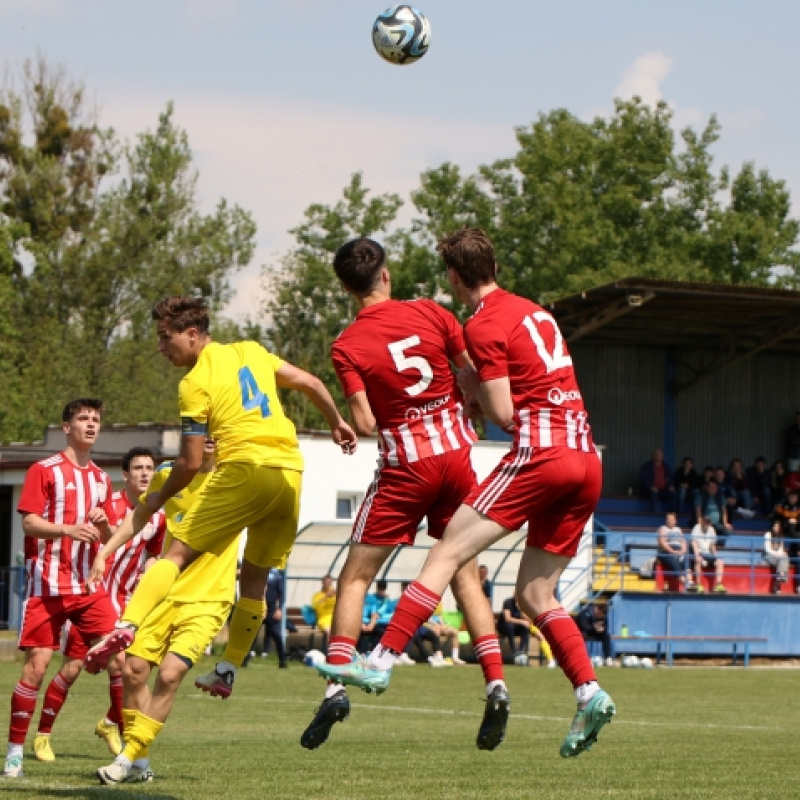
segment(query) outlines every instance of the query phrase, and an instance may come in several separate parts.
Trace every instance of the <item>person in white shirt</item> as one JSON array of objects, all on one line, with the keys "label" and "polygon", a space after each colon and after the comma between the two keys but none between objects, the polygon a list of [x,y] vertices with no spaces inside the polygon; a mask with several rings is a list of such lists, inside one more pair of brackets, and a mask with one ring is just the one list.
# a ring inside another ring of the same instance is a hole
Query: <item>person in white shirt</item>
[{"label": "person in white shirt", "polygon": [[[687,590],[692,588],[691,578],[687,575],[686,568],[687,544],[682,530],[677,523],[677,515],[673,512],[667,512],[664,524],[658,528],[657,558],[667,578],[678,578],[681,584],[685,585]],[[670,587],[671,583],[668,579],[664,586],[665,591]]]},{"label": "person in white shirt", "polygon": [[723,583],[724,562],[717,554],[717,534],[710,520],[704,516],[694,527],[691,533],[691,544],[694,564],[695,578],[695,584],[694,591],[703,592],[702,577],[703,570],[715,569],[715,579],[714,592],[723,593],[727,591]]},{"label": "person in white shirt", "polygon": [[771,530],[765,533],[764,558],[775,570],[772,590],[773,594],[780,594],[782,585],[788,580],[789,558],[784,541],[783,529],[780,521],[774,521]]}]

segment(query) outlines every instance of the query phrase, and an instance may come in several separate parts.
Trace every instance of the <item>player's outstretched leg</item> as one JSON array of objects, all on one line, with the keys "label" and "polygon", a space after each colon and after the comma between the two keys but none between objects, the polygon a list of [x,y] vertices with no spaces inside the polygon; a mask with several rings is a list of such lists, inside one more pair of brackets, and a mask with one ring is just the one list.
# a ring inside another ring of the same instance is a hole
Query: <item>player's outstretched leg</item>
[{"label": "player's outstretched leg", "polygon": [[579,706],[568,733],[560,749],[560,755],[565,758],[579,756],[582,752],[590,750],[603,726],[611,721],[616,712],[615,706],[610,696],[600,688],[585,705]]},{"label": "player's outstretched leg", "polygon": [[331,696],[326,698],[316,710],[314,718],[301,737],[301,744],[304,748],[312,750],[317,748],[327,741],[330,731],[335,723],[344,721],[350,714],[350,703],[344,688],[340,687]]},{"label": "player's outstretched leg", "polygon": [[510,697],[504,684],[494,688],[487,698],[483,719],[478,734],[476,743],[478,748],[484,750],[494,750],[504,740],[510,709]]}]

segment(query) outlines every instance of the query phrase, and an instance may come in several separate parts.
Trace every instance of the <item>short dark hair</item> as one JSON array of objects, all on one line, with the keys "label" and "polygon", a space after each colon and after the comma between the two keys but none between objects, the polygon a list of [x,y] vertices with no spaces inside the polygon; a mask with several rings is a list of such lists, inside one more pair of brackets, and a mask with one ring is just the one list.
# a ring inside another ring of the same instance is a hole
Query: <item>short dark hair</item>
[{"label": "short dark hair", "polygon": [[333,264],[336,275],[348,290],[357,293],[366,293],[372,289],[376,282],[379,271],[385,264],[385,250],[378,242],[366,237],[360,237],[344,244],[336,251]]},{"label": "short dark hair", "polygon": [[474,289],[481,285],[487,284],[495,280],[497,268],[494,248],[486,233],[482,229],[465,227],[438,241],[437,250],[447,267],[455,270],[466,288]]},{"label": "short dark hair", "polygon": [[131,448],[122,458],[122,472],[129,472],[131,463],[132,460],[137,457],[149,457],[155,465],[155,458],[153,453],[149,448],[139,446]]},{"label": "short dark hair", "polygon": [[154,321],[165,321],[171,329],[177,332],[182,332],[192,327],[196,328],[200,333],[208,334],[210,326],[210,317],[208,308],[204,299],[186,296],[172,296],[161,299],[153,308],[151,315]]},{"label": "short dark hair", "polygon": [[102,400],[98,398],[88,397],[81,397],[70,401],[65,406],[62,413],[62,421],[66,423],[70,422],[80,411],[87,408],[98,412],[101,417],[104,411],[104,405]]},{"label": "short dark hair", "polygon": [[382,579],[377,581],[376,582],[376,591],[386,591],[388,588],[388,582]]},{"label": "short dark hair", "polygon": [[760,455],[755,458],[755,463],[762,462],[766,464],[767,462],[766,458],[764,456]]}]

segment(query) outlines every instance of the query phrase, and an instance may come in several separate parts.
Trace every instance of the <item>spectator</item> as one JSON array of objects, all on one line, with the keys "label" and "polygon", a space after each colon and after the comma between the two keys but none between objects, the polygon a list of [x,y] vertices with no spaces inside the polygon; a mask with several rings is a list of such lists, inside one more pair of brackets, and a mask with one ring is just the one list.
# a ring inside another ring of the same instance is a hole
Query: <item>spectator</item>
[{"label": "spectator", "polygon": [[720,593],[726,592],[723,582],[724,568],[724,562],[717,554],[717,533],[711,521],[708,517],[703,516],[693,529],[691,535],[691,541],[695,575],[695,581],[694,590],[701,593],[705,591],[702,582],[703,569],[715,569],[715,580],[714,591]]},{"label": "spectator", "polygon": [[784,537],[791,551],[792,548],[792,540],[797,539],[800,534],[800,525],[797,520],[800,520],[800,504],[798,504],[798,492],[795,490],[789,490],[785,499],[776,504],[773,513],[773,522],[777,522],[781,525]]},{"label": "spectator", "polygon": [[614,666],[614,656],[613,645],[608,627],[608,610],[606,604],[587,603],[577,615],[576,622],[585,640],[601,641],[604,661],[607,666]]},{"label": "spectator", "polygon": [[278,668],[287,668],[285,645],[281,630],[282,626],[284,599],[284,576],[281,570],[272,567],[269,572],[265,591],[266,615],[263,622],[264,630],[261,652],[261,657],[268,657],[270,649],[270,641],[274,642],[278,658]]},{"label": "spectator", "polygon": [[758,456],[750,467],[747,468],[746,473],[753,499],[758,505],[762,516],[767,516],[771,515],[773,506],[772,497],[772,490],[770,474],[767,468],[767,463],[764,456]]},{"label": "spectator", "polygon": [[[422,658],[427,660],[430,665],[435,668],[452,666],[454,662],[444,658],[441,640],[434,630],[424,625],[417,629],[417,631],[409,644],[409,646],[404,654],[408,660],[402,659],[402,663],[408,664],[413,662],[408,655],[408,651],[412,645],[416,646]],[[425,641],[430,643],[432,650],[432,654],[428,657],[424,645]],[[459,661],[459,663],[466,663]]]},{"label": "spectator", "polygon": [[786,466],[790,472],[800,471],[800,412],[796,412],[795,422],[784,431],[784,453],[786,460]]},{"label": "spectator", "polygon": [[681,465],[675,472],[673,478],[673,482],[677,495],[677,512],[683,511],[687,503],[691,503],[694,491],[700,487],[700,477],[694,467],[693,459],[687,455],[683,460]]},{"label": "spectator", "polygon": [[364,606],[361,637],[359,643],[359,650],[364,651],[371,650],[383,634],[390,620],[397,602],[388,597],[388,583],[384,580],[377,580],[376,585],[376,590],[374,594],[367,595]]},{"label": "spectator", "polygon": [[790,471],[785,474],[783,481],[784,492],[787,496],[790,491],[800,492],[800,471]]},{"label": "spectator", "polygon": [[493,587],[491,580],[489,578],[489,568],[485,565],[479,565],[479,577],[482,591],[489,601],[491,606]]},{"label": "spectator", "polygon": [[744,470],[742,461],[738,458],[734,458],[730,463],[727,476],[727,484],[736,502],[736,510],[739,515],[749,519],[756,515],[753,509],[753,500],[751,490],[747,476]]},{"label": "spectator", "polygon": [[[516,598],[512,596],[503,603],[502,616],[498,626],[498,632],[508,640],[511,648],[512,655],[528,654],[532,621],[519,609]],[[517,646],[517,637],[519,641]]]},{"label": "spectator", "polygon": [[737,507],[737,502],[735,494],[728,482],[728,476],[726,471],[723,467],[719,466],[715,470],[714,477],[718,487],[718,494],[724,501],[727,512],[727,516],[730,521],[736,515]]},{"label": "spectator", "polygon": [[785,543],[783,527],[780,521],[774,521],[771,530],[765,533],[764,557],[768,564],[775,568],[772,589],[773,594],[780,594],[782,585],[788,580],[789,558]]},{"label": "spectator", "polygon": [[732,528],[728,515],[727,507],[719,491],[719,487],[715,478],[710,478],[703,489],[696,493],[695,504],[695,520],[706,518],[713,528],[716,534],[716,547],[723,547]]},{"label": "spectator", "polygon": [[[451,659],[453,664],[462,665],[466,663],[460,657],[459,631],[445,622],[443,614],[443,609],[440,603],[424,626],[435,633],[439,639],[449,641],[451,650]],[[434,652],[431,663],[435,660],[440,662],[444,661],[441,645],[436,653]]]},{"label": "spectator", "polygon": [[785,495],[784,479],[786,478],[786,468],[782,460],[775,461],[770,470],[770,482],[772,491],[773,509],[775,504],[784,499]]},{"label": "spectator", "polygon": [[[677,577],[680,583],[687,589],[691,588],[691,581],[687,581],[686,564],[687,544],[682,530],[677,524],[677,515],[672,512],[667,512],[664,524],[658,530],[657,558],[666,576]],[[668,588],[669,582],[665,581],[664,588]]]},{"label": "spectator", "polygon": [[663,459],[663,453],[659,448],[653,451],[652,457],[641,466],[639,474],[640,491],[643,497],[648,499],[650,512],[658,511],[660,501],[666,502],[669,510],[675,510],[675,491],[669,466]]},{"label": "spectator", "polygon": [[323,577],[321,582],[322,586],[321,590],[313,595],[311,601],[311,606],[316,615],[316,624],[323,635],[323,641],[324,645],[323,649],[327,650],[327,641],[331,626],[336,600],[336,590],[333,578],[328,574]]}]

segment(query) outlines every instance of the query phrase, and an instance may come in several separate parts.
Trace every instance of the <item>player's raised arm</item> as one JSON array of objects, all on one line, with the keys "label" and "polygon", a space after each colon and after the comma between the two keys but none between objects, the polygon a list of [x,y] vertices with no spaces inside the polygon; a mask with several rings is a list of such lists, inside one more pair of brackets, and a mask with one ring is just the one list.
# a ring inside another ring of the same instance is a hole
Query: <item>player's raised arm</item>
[{"label": "player's raised arm", "polygon": [[357,444],[357,435],[340,414],[332,397],[322,382],[311,374],[288,363],[284,362],[276,372],[276,383],[278,387],[293,389],[301,392],[306,395],[325,418],[330,428],[334,442],[342,447],[343,452],[350,453],[355,451]]},{"label": "player's raised arm", "polygon": [[[160,490],[149,494],[146,499],[145,507],[149,512],[148,517],[161,508],[172,497],[187,486],[195,476],[202,465],[204,448],[206,436],[204,427],[201,435],[191,433],[187,434],[185,430],[181,438],[180,453],[173,463],[169,476]],[[184,420],[184,429],[187,424]]]},{"label": "player's raised arm", "polygon": [[142,530],[149,520],[150,516],[144,505],[139,502],[131,514],[125,517],[114,533],[101,548],[96,556],[87,581],[89,585],[102,582],[105,571],[105,563],[109,556],[126,543]]}]

